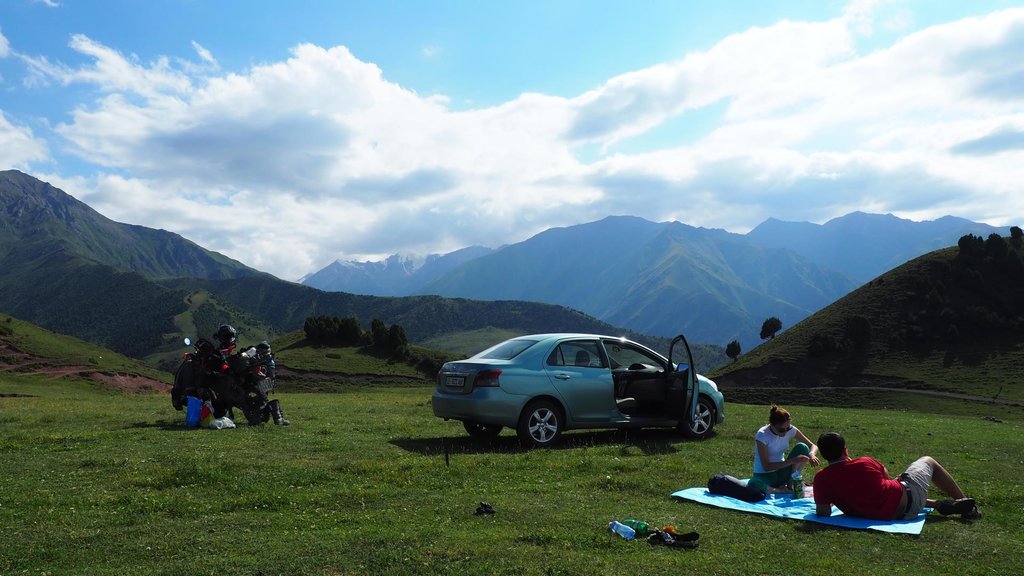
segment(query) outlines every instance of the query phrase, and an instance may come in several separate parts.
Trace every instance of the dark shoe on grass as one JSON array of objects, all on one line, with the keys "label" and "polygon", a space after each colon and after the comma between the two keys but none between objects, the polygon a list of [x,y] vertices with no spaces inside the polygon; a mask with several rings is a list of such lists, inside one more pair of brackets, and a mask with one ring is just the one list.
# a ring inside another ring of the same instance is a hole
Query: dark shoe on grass
[{"label": "dark shoe on grass", "polygon": [[972,510],[966,513],[961,514],[961,518],[967,520],[974,520],[981,519],[982,515],[979,509],[975,506]]},{"label": "dark shoe on grass", "polygon": [[974,498],[962,498],[957,500],[947,499],[937,501],[935,509],[941,514],[945,516],[956,514],[962,516],[967,515],[977,510]]}]

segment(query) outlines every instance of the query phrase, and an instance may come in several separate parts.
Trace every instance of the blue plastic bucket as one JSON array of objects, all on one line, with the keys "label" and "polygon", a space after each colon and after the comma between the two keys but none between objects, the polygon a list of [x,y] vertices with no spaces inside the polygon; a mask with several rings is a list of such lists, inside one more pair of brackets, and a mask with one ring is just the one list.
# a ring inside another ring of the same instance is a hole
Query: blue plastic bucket
[{"label": "blue plastic bucket", "polygon": [[198,398],[188,395],[185,419],[185,423],[187,427],[198,427],[200,422],[201,409],[204,402]]}]

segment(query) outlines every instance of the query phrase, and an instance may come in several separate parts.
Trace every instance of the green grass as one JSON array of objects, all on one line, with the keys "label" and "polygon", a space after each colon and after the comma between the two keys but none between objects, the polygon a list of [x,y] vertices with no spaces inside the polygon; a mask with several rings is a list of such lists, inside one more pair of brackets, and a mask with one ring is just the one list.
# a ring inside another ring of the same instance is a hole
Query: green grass
[{"label": "green grass", "polygon": [[[88,384],[0,374],[0,537],[0,574],[316,574],[916,574],[1019,574],[1023,488],[1018,480],[1024,461],[1024,419],[984,420],[975,416],[789,405],[795,424],[811,436],[830,428],[844,432],[853,454],[872,454],[896,472],[920,455],[931,454],[947,465],[966,491],[977,498],[986,516],[975,524],[930,516],[921,537],[848,530],[734,512],[671,499],[671,491],[702,484],[717,471],[745,475],[750,469],[752,434],[766,419],[767,406],[728,404],[728,419],[708,441],[691,443],[668,431],[569,433],[558,448],[524,452],[508,430],[492,443],[470,442],[459,424],[432,417],[429,387],[356,387],[338,394],[280,394],[292,426],[186,431],[164,395],[113,395]],[[608,521],[631,517],[702,533],[699,550],[675,550],[624,541],[606,531]],[[498,512],[489,518],[472,514],[479,501],[489,501]]]},{"label": "green grass", "polygon": [[170,383],[171,376],[143,362],[117,353],[105,348],[88,343],[72,337],[52,332],[31,324],[0,313],[0,344],[6,344],[21,352],[36,357],[33,363],[36,367],[81,366],[85,369],[112,373],[119,372],[141,375]]},{"label": "green grass", "polygon": [[424,347],[437,350],[446,350],[462,354],[468,357],[505,340],[524,335],[527,332],[490,327],[479,329],[452,333],[428,339],[422,343]]},{"label": "green grass", "polygon": [[314,371],[350,374],[363,374],[379,376],[401,376],[422,379],[426,376],[405,362],[381,357],[373,354],[361,347],[316,346],[305,344],[304,341],[284,348],[274,348],[275,359],[279,363],[288,367]]}]

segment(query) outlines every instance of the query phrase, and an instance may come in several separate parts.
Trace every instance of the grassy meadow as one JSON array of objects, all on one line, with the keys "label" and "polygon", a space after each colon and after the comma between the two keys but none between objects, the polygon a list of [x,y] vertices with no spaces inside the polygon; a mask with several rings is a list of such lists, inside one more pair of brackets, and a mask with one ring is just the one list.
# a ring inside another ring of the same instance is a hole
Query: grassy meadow
[{"label": "grassy meadow", "polygon": [[[705,442],[686,441],[670,431],[570,432],[554,450],[522,451],[509,430],[492,442],[471,442],[458,424],[432,417],[429,386],[359,387],[333,394],[296,393],[279,395],[293,426],[245,427],[221,431],[187,429],[164,395],[111,393],[91,384],[0,373],[0,574],[319,575],[364,574],[1013,574],[1022,572],[1024,492],[1019,479],[1024,460],[1024,418],[1013,412],[996,421],[968,415],[790,405],[796,425],[812,436],[831,428],[846,434],[852,454],[874,454],[896,473],[921,454],[931,454],[946,464],[968,493],[977,498],[985,517],[973,523],[932,515],[920,537],[851,530],[739,513],[670,498],[672,491],[702,484],[717,471],[745,476],[751,466],[752,434],[766,419],[765,405],[727,404],[727,421]],[[606,531],[608,521],[633,517],[701,533],[698,550],[668,549],[620,539]],[[479,501],[487,501],[498,511],[492,516],[475,516]]]}]

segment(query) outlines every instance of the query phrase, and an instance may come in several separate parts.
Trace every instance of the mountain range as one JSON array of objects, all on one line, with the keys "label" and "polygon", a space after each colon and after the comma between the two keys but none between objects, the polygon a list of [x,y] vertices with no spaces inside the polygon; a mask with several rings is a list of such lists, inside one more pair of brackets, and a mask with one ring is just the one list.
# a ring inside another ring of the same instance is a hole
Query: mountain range
[{"label": "mountain range", "polygon": [[466,262],[493,252],[490,248],[472,246],[446,254],[432,254],[422,258],[395,254],[381,261],[355,261],[337,260],[319,271],[307,275],[300,279],[300,283],[327,291],[337,291],[380,296],[399,296],[419,293],[422,286],[434,281]]},{"label": "mountain range", "polygon": [[[525,332],[574,331],[622,334],[654,344],[683,331],[691,342],[722,345],[738,338],[746,351],[757,345],[760,323],[769,316],[779,317],[787,328],[857,287],[857,275],[869,274],[885,260],[935,241],[949,247],[964,233],[990,234],[994,228],[948,217],[932,223],[912,223],[893,217],[855,213],[822,226],[769,221],[746,235],[689,226],[678,222],[657,223],[624,215],[581,225],[547,230],[525,241],[495,249],[474,247],[417,261],[395,257],[379,265],[336,266],[406,297],[386,297],[329,291],[281,280],[209,250],[173,233],[114,222],[56,188],[19,171],[0,172],[0,310],[44,327],[154,362],[179,350],[181,337],[211,334],[219,323],[229,322],[256,340],[300,328],[309,315],[355,316],[365,327],[375,318],[404,326],[411,341],[418,342],[447,334],[490,327]],[[857,262],[861,272],[842,266],[845,261]]]},{"label": "mountain range", "polygon": [[759,343],[760,324],[769,316],[779,317],[785,327],[794,324],[890,268],[926,252],[954,244],[962,235],[972,233],[985,237],[1000,230],[994,227],[948,216],[934,221],[915,222],[888,215],[855,212],[820,225],[769,219],[745,235],[689,226],[678,222],[655,223],[637,217],[619,216],[581,225],[547,230],[522,242],[492,250],[476,247],[442,256],[430,256],[426,262],[441,263],[417,268],[413,259],[395,255],[382,262],[336,262],[301,281],[321,289],[374,294],[430,294],[477,299],[510,299],[555,303],[575,308],[602,320],[643,333],[669,337],[681,331],[701,342],[726,343],[736,338],[746,350]]},{"label": "mountain range", "polygon": [[209,336],[221,323],[230,323],[239,329],[243,343],[301,329],[306,318],[313,315],[354,316],[367,329],[373,319],[403,326],[411,342],[491,327],[520,333],[570,331],[622,334],[657,346],[657,339],[616,327],[567,307],[533,302],[481,301],[425,296],[394,298],[328,292],[279,279],[203,248],[177,234],[114,222],[57,188],[17,170],[0,171],[0,312],[155,364],[180,358],[181,337]]}]

